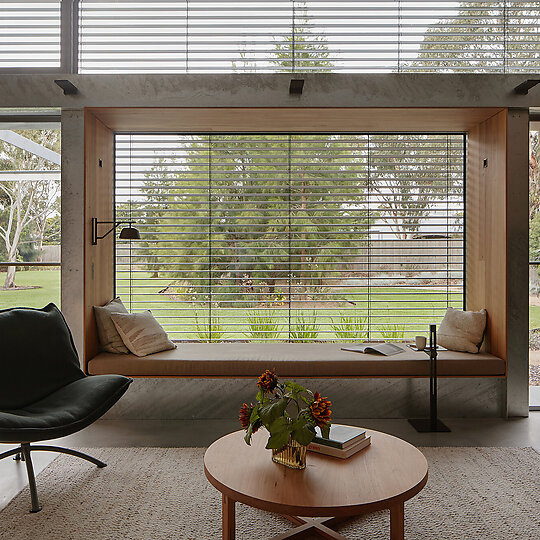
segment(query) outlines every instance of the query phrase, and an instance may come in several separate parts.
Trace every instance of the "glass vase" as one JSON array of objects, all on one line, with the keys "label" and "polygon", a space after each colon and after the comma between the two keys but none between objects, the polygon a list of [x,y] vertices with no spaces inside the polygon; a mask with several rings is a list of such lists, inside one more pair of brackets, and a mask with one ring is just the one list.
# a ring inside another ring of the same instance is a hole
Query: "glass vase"
[{"label": "glass vase", "polygon": [[307,445],[302,445],[293,439],[289,439],[289,442],[282,448],[278,450],[272,448],[272,461],[293,469],[305,469],[306,465]]}]

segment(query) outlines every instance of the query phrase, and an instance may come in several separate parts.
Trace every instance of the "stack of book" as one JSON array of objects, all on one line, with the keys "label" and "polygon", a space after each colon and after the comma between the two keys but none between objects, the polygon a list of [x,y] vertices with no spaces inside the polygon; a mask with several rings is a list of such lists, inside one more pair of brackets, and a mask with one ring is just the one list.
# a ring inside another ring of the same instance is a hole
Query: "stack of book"
[{"label": "stack of book", "polygon": [[329,439],[323,438],[320,429],[316,427],[316,436],[307,448],[308,450],[340,458],[344,459],[348,458],[371,444],[371,437],[367,434],[365,429],[353,426],[335,424],[330,427]]}]

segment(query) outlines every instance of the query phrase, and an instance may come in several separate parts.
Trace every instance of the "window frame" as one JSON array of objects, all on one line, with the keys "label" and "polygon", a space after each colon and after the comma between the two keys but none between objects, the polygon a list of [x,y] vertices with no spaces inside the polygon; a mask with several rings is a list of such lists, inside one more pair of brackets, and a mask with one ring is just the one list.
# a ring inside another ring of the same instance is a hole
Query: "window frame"
[{"label": "window frame", "polygon": [[[463,197],[461,201],[463,206],[462,231],[462,254],[461,303],[464,309],[466,308],[467,274],[467,230],[466,226],[467,220],[467,163],[468,131],[393,131],[389,132],[385,131],[293,131],[278,131],[183,131],[179,132],[163,131],[114,131],[113,154],[113,220],[117,222],[117,202],[116,198],[117,188],[117,173],[116,160],[117,136],[134,135],[148,135],[209,136],[251,136],[263,135],[292,136],[303,135],[309,136],[350,135],[354,136],[369,135],[413,135],[446,136],[453,135],[462,137],[462,183]],[[118,296],[117,285],[117,235],[113,235],[113,297]],[[174,341],[185,341],[182,339],[170,338]],[[227,341],[239,342],[236,338]]]}]

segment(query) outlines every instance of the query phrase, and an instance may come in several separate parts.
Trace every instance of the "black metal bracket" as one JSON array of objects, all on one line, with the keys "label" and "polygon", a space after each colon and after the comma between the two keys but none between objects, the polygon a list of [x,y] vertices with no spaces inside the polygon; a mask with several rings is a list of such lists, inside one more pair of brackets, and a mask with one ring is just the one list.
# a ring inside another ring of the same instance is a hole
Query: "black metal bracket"
[{"label": "black metal bracket", "polygon": [[290,94],[297,95],[301,95],[303,91],[304,83],[304,79],[291,79],[290,83],[289,92]]},{"label": "black metal bracket", "polygon": [[[120,224],[128,224],[130,225],[134,222],[130,221],[100,221],[96,218],[92,218],[91,222],[92,232],[92,239],[91,241],[92,245],[97,245],[98,240],[103,239],[116,229]],[[102,235],[98,235],[98,225],[102,224],[106,224],[113,225],[106,233]]]},{"label": "black metal bracket", "polygon": [[409,423],[419,432],[450,432],[451,430],[438,418],[437,403],[437,352],[436,329],[436,325],[432,324],[430,327],[430,345],[429,350],[430,372],[430,414],[429,418],[415,419],[408,419]]},{"label": "black metal bracket", "polygon": [[540,79],[527,79],[527,80],[520,84],[514,88],[514,92],[517,94],[523,95],[527,95],[530,89],[539,84],[540,83]]},{"label": "black metal bracket", "polygon": [[77,94],[78,92],[78,88],[72,83],[68,80],[54,80],[55,84],[57,84],[63,91],[64,95],[70,95]]}]

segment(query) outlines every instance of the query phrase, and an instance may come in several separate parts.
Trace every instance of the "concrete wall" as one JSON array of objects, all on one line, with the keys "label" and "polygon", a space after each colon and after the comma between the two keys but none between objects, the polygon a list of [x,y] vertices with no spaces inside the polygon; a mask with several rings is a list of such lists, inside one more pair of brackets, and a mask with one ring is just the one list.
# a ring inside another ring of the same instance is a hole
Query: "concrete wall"
[{"label": "concrete wall", "polygon": [[528,340],[528,326],[529,322],[528,307],[528,231],[529,227],[528,216],[528,170],[529,166],[528,155],[528,111],[521,109],[509,110],[508,119],[507,150],[507,173],[508,177],[507,194],[507,262],[508,282],[507,286],[508,332],[507,344],[508,358],[507,394],[506,399],[508,416],[527,416],[529,404],[528,388],[529,380]]},{"label": "concrete wall", "polygon": [[[256,380],[201,379],[192,380],[160,378],[156,379],[136,379],[124,397],[107,413],[106,418],[165,419],[236,418],[242,403],[253,402],[256,391]],[[425,417],[429,416],[429,379],[366,379],[302,380],[297,381],[313,390],[317,390],[332,401],[333,414],[340,419],[351,418],[404,418]],[[505,415],[505,379],[443,379],[439,381],[438,390],[439,415],[444,418],[471,417],[499,417]]]},{"label": "concrete wall", "polygon": [[62,240],[61,247],[61,302],[62,310],[71,329],[78,352],[81,357],[83,348],[83,309],[84,301],[83,274],[84,238],[83,234],[84,200],[84,115],[82,110],[62,109],[62,152],[61,219]]},{"label": "concrete wall", "polygon": [[[73,332],[77,346],[82,350],[83,282],[83,108],[88,106],[119,107],[137,106],[152,107],[299,107],[507,107],[520,109],[510,120],[509,149],[516,154],[508,166],[518,197],[510,197],[513,218],[509,224],[509,254],[516,257],[509,264],[509,302],[513,333],[509,337],[509,367],[508,392],[506,381],[482,380],[442,381],[440,395],[441,416],[486,416],[510,414],[526,415],[527,377],[526,339],[527,309],[523,304],[521,287],[527,288],[526,267],[520,268],[527,239],[525,222],[527,211],[527,172],[523,167],[527,146],[525,108],[540,105],[540,87],[535,88],[527,95],[513,94],[513,87],[537,75],[428,74],[318,74],[302,75],[306,81],[302,96],[292,96],[287,92],[291,75],[236,75],[0,75],[0,107],[62,107],[62,307]],[[140,417],[193,417],[198,415],[220,417],[236,414],[238,404],[252,396],[253,382],[225,381],[139,380],[110,414]],[[427,402],[427,380],[364,380],[360,381],[321,381],[319,387],[334,400],[340,417],[425,415]],[[78,94],[66,97],[54,83],[54,79],[68,78],[80,89]]]},{"label": "concrete wall", "polygon": [[[0,107],[66,107],[70,108],[97,107],[281,107],[293,106],[320,107],[514,107],[518,108],[540,106],[540,88],[536,87],[526,95],[513,94],[514,87],[529,78],[537,78],[537,74],[504,75],[476,74],[297,74],[293,76],[305,78],[303,95],[290,95],[288,90],[291,76],[286,74],[170,75],[78,75],[68,74],[46,75],[0,75]],[[60,88],[54,84],[54,79],[69,79],[79,88],[79,94],[64,96]]]}]

